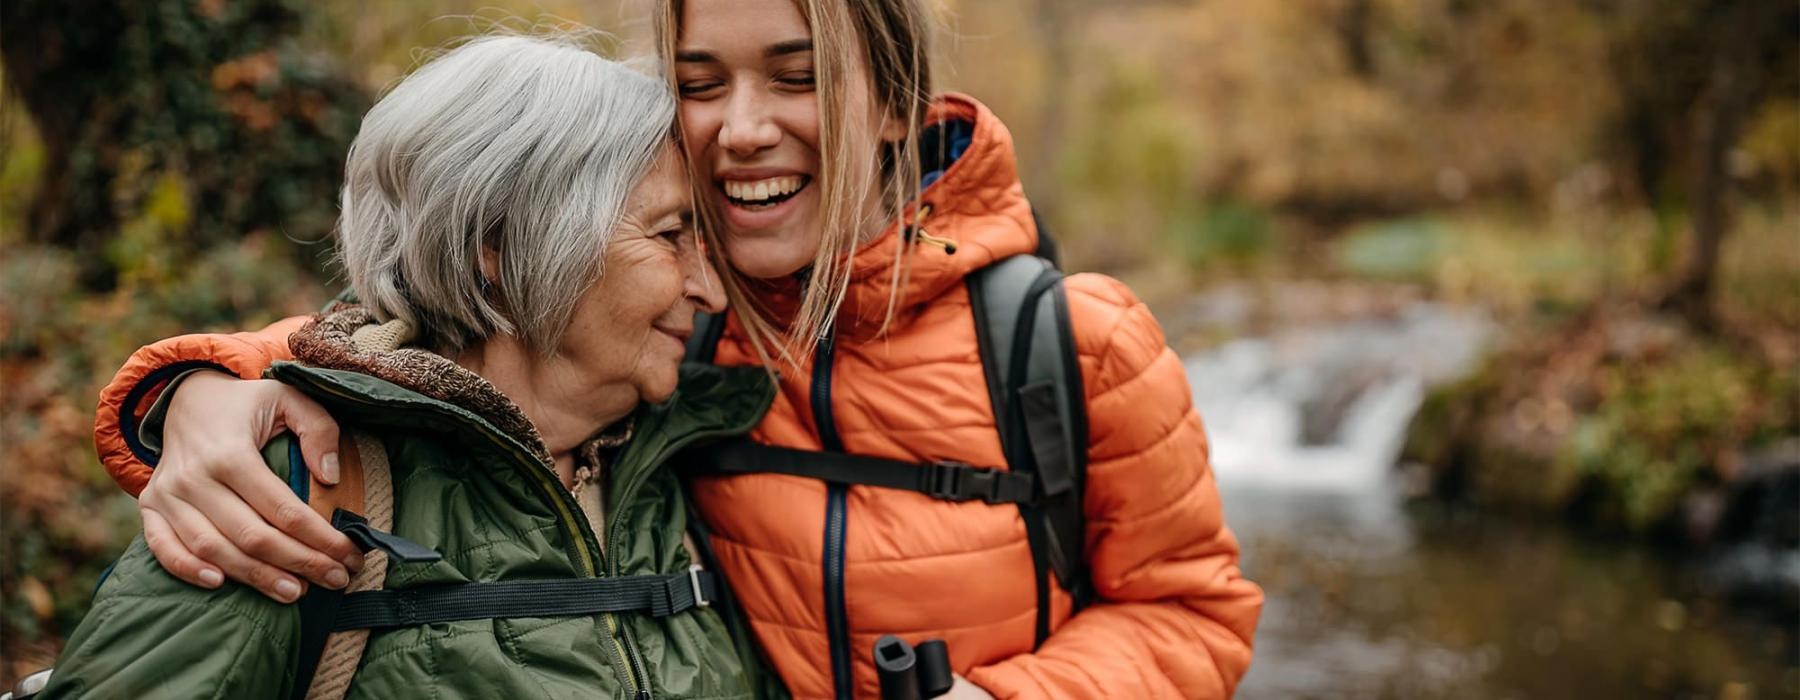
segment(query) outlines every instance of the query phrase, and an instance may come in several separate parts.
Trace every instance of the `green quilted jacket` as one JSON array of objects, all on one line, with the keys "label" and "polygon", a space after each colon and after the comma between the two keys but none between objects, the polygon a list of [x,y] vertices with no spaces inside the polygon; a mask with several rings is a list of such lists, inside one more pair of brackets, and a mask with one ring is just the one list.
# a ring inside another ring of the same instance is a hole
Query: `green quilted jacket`
[{"label": "green quilted jacket", "polygon": [[[762,370],[687,366],[672,400],[636,411],[632,438],[599,469],[605,531],[596,532],[574,496],[557,480],[536,430],[483,380],[421,350],[361,354],[349,350],[347,331],[369,319],[354,312],[328,315],[293,338],[300,363],[277,363],[266,375],[299,389],[325,406],[345,429],[376,436],[386,447],[394,484],[394,534],[439,551],[441,562],[388,564],[387,590],[449,583],[681,573],[693,563],[683,538],[690,511],[679,483],[665,463],[679,450],[696,442],[748,432],[772,401],[774,387]],[[713,606],[657,618],[647,612],[549,618],[482,619],[373,632],[348,695],[355,698],[745,698],[781,695],[778,682],[761,668],[745,627]],[[229,583],[215,591],[191,587],[162,570],[139,537],[118,563],[60,658],[44,697],[286,698],[295,693],[301,623],[297,607],[273,602],[252,589]],[[284,479],[295,469],[286,437],[264,450],[270,466]],[[335,319],[344,333],[318,333]],[[310,358],[301,337],[311,332],[314,342]]]}]

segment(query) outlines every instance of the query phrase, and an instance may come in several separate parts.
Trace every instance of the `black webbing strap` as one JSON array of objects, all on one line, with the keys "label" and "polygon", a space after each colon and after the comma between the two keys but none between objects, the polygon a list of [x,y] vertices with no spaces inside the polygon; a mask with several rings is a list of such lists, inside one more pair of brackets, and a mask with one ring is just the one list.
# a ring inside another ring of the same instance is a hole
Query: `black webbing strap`
[{"label": "black webbing strap", "polygon": [[[301,700],[307,695],[329,637],[333,632],[345,594],[342,590],[313,585],[296,604],[301,623],[297,657],[296,681],[290,695],[291,700]],[[437,552],[390,533],[385,533],[370,526],[363,516],[338,507],[332,514],[331,525],[344,533],[365,553],[378,548],[403,561],[434,561],[442,557]],[[304,500],[309,483],[304,476],[306,469],[303,461],[297,455],[292,458],[290,469],[302,475],[292,486]]]},{"label": "black webbing strap", "polygon": [[395,590],[364,591],[345,595],[339,604],[333,631],[394,628],[463,620],[581,616],[600,613],[647,611],[654,616],[663,617],[710,604],[718,589],[714,575],[697,567],[683,574],[618,577],[463,583]]},{"label": "black webbing strap", "polygon": [[[1032,340],[1042,296],[1061,280],[1061,274],[1052,267],[1046,267],[1032,281],[1021,298],[1012,340],[1006,387],[1011,390],[1001,430],[1002,437],[1011,436],[1010,440],[1003,439],[1003,447],[1009,452],[1007,460],[1017,468],[1028,465],[1028,472],[1037,473],[1049,465],[1040,464],[1032,450],[1032,442],[1022,401],[1026,389],[1034,346]],[[1043,512],[1027,506],[1022,512],[1034,560],[1034,581],[1038,606],[1035,624],[1035,648],[1042,645],[1050,633],[1051,604],[1049,590],[1049,578],[1055,568],[1053,549],[1058,545]]]},{"label": "black webbing strap", "polygon": [[835,484],[872,486],[916,492],[947,501],[979,500],[992,504],[1015,504],[1031,502],[1038,494],[1031,474],[1010,472],[947,461],[920,463],[865,456],[810,451],[764,445],[747,440],[729,440],[684,452],[682,469],[689,475],[721,475],[771,473],[808,477]]},{"label": "black webbing strap", "polygon": [[299,641],[296,651],[298,662],[294,684],[288,697],[292,700],[302,700],[309,690],[327,641],[332,631],[332,624],[344,595],[343,591],[315,585],[310,587],[297,603],[297,611],[301,620]]}]

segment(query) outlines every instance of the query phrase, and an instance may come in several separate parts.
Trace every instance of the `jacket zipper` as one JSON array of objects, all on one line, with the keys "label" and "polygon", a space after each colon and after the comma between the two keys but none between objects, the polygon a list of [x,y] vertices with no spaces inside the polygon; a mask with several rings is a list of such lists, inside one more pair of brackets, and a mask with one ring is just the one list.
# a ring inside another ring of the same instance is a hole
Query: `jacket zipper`
[{"label": "jacket zipper", "polygon": [[[524,470],[555,506],[565,531],[575,534],[571,539],[572,558],[581,564],[586,577],[598,577],[605,564],[603,557],[595,549],[598,543],[589,543],[590,538],[597,539],[598,534],[590,535],[585,519],[573,515],[581,510],[572,496],[537,457],[511,440],[498,437],[485,430],[476,430],[489,441],[517,457],[521,462],[536,466]],[[623,631],[612,613],[601,613],[608,630],[614,665],[632,693],[634,700],[653,700],[648,688],[648,677],[630,646],[623,639]],[[461,416],[433,405],[410,401],[381,401],[341,390],[327,382],[319,381],[303,373],[296,373],[294,378],[318,390],[363,405],[382,407],[402,406],[413,409],[421,408],[460,420]]]},{"label": "jacket zipper", "polygon": [[[847,486],[830,483],[827,487],[827,504],[824,534],[824,595],[835,697],[841,700],[851,700],[853,685],[844,580],[847,507]],[[835,425],[831,403],[831,385],[835,340],[835,333],[823,337],[817,347],[812,377],[811,400],[816,426],[824,451],[843,453],[843,446]]]},{"label": "jacket zipper", "polygon": [[[739,428],[747,430],[748,426],[735,426],[717,431],[699,431],[681,438],[663,447],[655,456],[652,464],[642,470],[629,482],[622,486],[617,501],[621,504],[629,504],[639,488],[669,455],[677,453],[693,442],[712,435],[734,432]],[[607,551],[617,551],[623,531],[623,512],[614,512],[607,525],[605,535]],[[645,680],[633,700],[652,700],[648,688],[650,675],[639,657],[633,654],[629,658],[630,668]],[[622,634],[626,643],[623,647],[628,651],[636,647],[628,627],[617,626],[616,631]],[[609,575],[618,576],[617,558],[607,560]],[[690,513],[690,517],[699,517],[697,513]]]}]

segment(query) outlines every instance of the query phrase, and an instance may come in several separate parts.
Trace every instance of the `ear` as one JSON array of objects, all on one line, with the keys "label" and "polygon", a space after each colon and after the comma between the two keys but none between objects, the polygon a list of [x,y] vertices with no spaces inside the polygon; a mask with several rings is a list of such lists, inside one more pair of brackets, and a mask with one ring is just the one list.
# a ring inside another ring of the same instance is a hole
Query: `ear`
[{"label": "ear", "polygon": [[497,283],[499,274],[498,269],[498,252],[492,248],[482,246],[478,254],[478,261],[479,271],[482,277],[490,286]]},{"label": "ear", "polygon": [[908,130],[905,120],[894,116],[890,116],[882,120],[882,128],[879,136],[880,140],[886,143],[898,143],[907,136]]}]

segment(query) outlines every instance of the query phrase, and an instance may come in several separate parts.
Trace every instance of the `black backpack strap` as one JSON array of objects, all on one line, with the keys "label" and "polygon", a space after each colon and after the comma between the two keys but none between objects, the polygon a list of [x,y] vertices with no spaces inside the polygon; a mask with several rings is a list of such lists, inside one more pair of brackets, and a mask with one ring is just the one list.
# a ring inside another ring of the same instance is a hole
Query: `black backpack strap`
[{"label": "black backpack strap", "polygon": [[[297,666],[294,686],[290,698],[300,700],[306,698],[331,634],[341,630],[337,628],[346,595],[343,591],[312,585],[296,604],[300,619],[300,638],[296,650]],[[442,559],[438,552],[396,535],[374,528],[361,515],[339,508],[332,513],[331,523],[365,553],[378,549],[387,552],[390,560],[427,563]],[[305,474],[305,467],[296,453],[291,468]],[[307,483],[302,480],[296,488],[296,494],[306,499]],[[294,449],[297,453],[298,440],[294,440]]]},{"label": "black backpack strap", "polygon": [[684,361],[705,364],[712,364],[716,353],[716,349],[727,323],[723,313],[716,314],[701,312],[695,312],[693,333],[688,339]]},{"label": "black backpack strap", "polygon": [[1038,598],[1037,641],[1040,645],[1049,634],[1050,610],[1048,575],[1055,575],[1060,585],[1084,605],[1089,591],[1083,549],[1085,529],[1082,499],[1086,468],[1086,431],[1085,396],[1074,346],[1062,276],[1048,260],[1022,255],[1004,259],[969,276],[968,283],[983,366],[1004,452],[1011,472],[1036,475],[1040,498],[1020,506],[1034,558]]},{"label": "black backpack strap", "polygon": [[1049,261],[1052,266],[1060,268],[1060,250],[1054,236],[1044,224],[1043,219],[1033,206],[1031,213],[1033,221],[1037,234],[1037,243],[1032,255]]},{"label": "black backpack strap", "polygon": [[300,636],[296,651],[297,665],[295,683],[289,696],[290,700],[302,700],[307,695],[328,639],[332,633],[339,606],[344,596],[343,591],[314,585],[309,587],[295,606],[300,617]]},{"label": "black backpack strap", "polygon": [[[742,611],[728,581],[721,576],[715,579],[716,597],[712,599],[712,606],[722,619],[747,672],[752,676],[751,684],[756,698],[786,698],[790,696],[764,650],[752,634],[749,621]],[[681,484],[687,506],[685,510],[689,537],[695,551],[691,552],[704,570],[721,571],[719,561],[712,545],[712,533],[702,517],[693,509],[692,483],[684,479]]]},{"label": "black backpack strap", "polygon": [[404,589],[364,591],[343,595],[333,627],[334,631],[362,629],[376,630],[466,620],[582,616],[600,613],[645,612],[661,618],[699,607],[709,607],[719,588],[715,575],[696,566],[681,574],[462,583]]},{"label": "black backpack strap", "polygon": [[916,492],[941,500],[957,502],[979,500],[992,504],[1018,504],[1030,502],[1036,498],[1035,478],[1030,473],[1015,473],[949,461],[920,463],[866,456],[810,451],[764,445],[745,439],[723,441],[683,452],[680,468],[685,475],[730,475],[760,473],[773,473],[807,477],[835,484],[872,486]]}]

